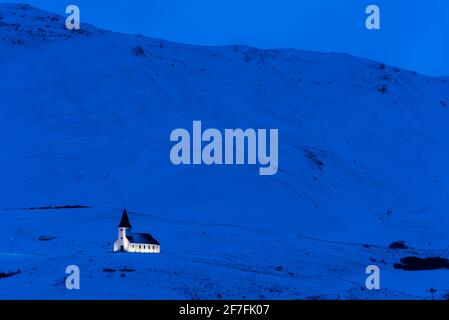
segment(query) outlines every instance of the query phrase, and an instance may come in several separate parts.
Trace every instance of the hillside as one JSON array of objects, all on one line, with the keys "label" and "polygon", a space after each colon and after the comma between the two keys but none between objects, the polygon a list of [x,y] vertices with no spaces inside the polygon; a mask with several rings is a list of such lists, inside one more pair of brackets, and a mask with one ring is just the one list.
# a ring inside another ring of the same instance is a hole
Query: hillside
[{"label": "hillside", "polygon": [[[449,256],[449,178],[447,167],[449,160],[449,78],[434,78],[348,55],[282,49],[264,50],[242,46],[208,47],[185,45],[142,36],[114,33],[84,24],[79,32],[65,31],[63,17],[24,5],[0,4],[0,74],[4,75],[0,90],[0,171],[0,253],[0,270],[21,268],[22,274],[2,280],[18,288],[0,288],[0,297],[24,297],[20,289],[27,285],[33,298],[50,278],[52,285],[44,294],[51,297],[71,297],[60,282],[67,259],[84,266],[91,277],[89,291],[80,290],[80,297],[145,298],[215,298],[217,293],[224,298],[370,298],[369,293],[359,290],[364,283],[364,268],[373,260],[386,262],[385,289],[377,295],[388,298],[425,297],[428,287],[449,291],[447,270],[409,273],[391,267],[406,252],[389,251],[390,242],[402,240],[415,249],[415,254]],[[193,120],[200,120],[206,128],[279,128],[279,170],[275,176],[260,176],[256,166],[173,166],[170,161],[170,132],[177,127],[191,129]],[[162,244],[162,255],[147,257],[116,256],[110,253],[122,207],[126,205],[137,225],[153,233]],[[101,269],[132,265],[139,280],[139,289],[131,290],[122,278],[104,274]],[[68,204],[89,205],[91,209],[56,211],[2,210]],[[45,233],[58,238],[45,244],[36,239]],[[146,273],[157,276],[156,284],[145,278]],[[118,286],[125,291],[110,293],[110,289]],[[36,279],[37,272],[47,276]],[[13,236],[15,248],[10,248]]]}]

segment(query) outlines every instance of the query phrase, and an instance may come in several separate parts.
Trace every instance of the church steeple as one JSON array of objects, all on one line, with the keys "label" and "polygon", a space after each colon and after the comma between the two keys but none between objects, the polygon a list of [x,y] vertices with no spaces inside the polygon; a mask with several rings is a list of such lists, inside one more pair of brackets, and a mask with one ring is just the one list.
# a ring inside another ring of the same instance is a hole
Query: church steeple
[{"label": "church steeple", "polygon": [[118,226],[118,228],[127,228],[131,229],[132,227],[129,220],[126,210],[127,209],[123,209],[123,211],[120,223]]}]

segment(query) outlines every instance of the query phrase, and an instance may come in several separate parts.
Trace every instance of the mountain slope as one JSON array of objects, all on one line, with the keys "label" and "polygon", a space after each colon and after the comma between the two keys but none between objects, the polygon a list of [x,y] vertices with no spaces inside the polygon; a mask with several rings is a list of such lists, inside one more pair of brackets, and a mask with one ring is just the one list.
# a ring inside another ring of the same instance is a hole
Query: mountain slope
[{"label": "mountain slope", "polygon": [[[92,206],[91,212],[107,212],[107,208],[119,209],[125,205],[135,211],[170,219],[201,225],[246,228],[275,234],[274,238],[305,236],[316,239],[375,244],[385,248],[391,241],[404,240],[414,247],[430,250],[448,250],[449,215],[446,203],[449,196],[449,177],[446,170],[449,157],[449,79],[428,77],[375,62],[342,54],[328,54],[289,50],[263,50],[241,46],[205,47],[178,44],[157,39],[107,32],[83,23],[81,31],[71,32],[64,29],[64,18],[24,5],[0,4],[0,73],[5,76],[0,89],[0,174],[3,182],[0,191],[0,209],[62,204],[84,204]],[[279,172],[273,176],[259,176],[256,166],[175,166],[170,163],[170,132],[177,127],[191,129],[193,120],[201,120],[204,128],[279,128]],[[171,245],[169,252],[176,252],[179,245],[168,240],[180,235],[168,228],[160,227],[166,232],[162,238]],[[282,249],[280,257],[303,251],[302,244]],[[24,218],[22,212],[12,217],[17,227]],[[108,219],[112,240],[114,236],[114,221]],[[344,247],[344,256],[351,253],[351,248]],[[325,255],[330,250],[326,245],[320,253]],[[227,241],[222,238],[211,241]]]}]

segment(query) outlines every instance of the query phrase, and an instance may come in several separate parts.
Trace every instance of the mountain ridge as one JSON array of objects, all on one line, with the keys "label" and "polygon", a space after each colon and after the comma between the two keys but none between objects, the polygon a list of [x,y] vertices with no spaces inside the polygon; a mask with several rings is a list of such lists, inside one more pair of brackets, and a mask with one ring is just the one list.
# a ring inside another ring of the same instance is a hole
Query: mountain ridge
[{"label": "mountain ridge", "polygon": [[[71,39],[74,36],[88,36],[94,33],[97,35],[111,34],[148,39],[160,44],[167,44],[180,47],[204,49],[223,48],[232,48],[234,51],[237,48],[256,51],[269,52],[300,52],[316,54],[330,55],[347,55],[347,56],[373,63],[381,63],[368,58],[356,56],[343,52],[322,52],[306,50],[294,48],[261,48],[240,44],[233,44],[217,46],[211,45],[191,44],[173,41],[145,35],[124,33],[119,31],[111,31],[99,28],[90,23],[83,22],[83,27],[79,30],[66,30],[65,23],[66,16],[52,12],[42,10],[25,3],[0,3],[0,10],[7,13],[1,22],[2,27],[9,27],[23,35],[41,36],[40,40],[47,40],[42,33],[46,31],[39,28],[47,27],[53,27],[50,29],[57,32],[53,33],[63,40]],[[31,18],[26,14],[31,14],[33,19],[41,25],[33,25],[33,30],[38,29],[33,32],[29,29],[21,29],[20,25],[17,21],[18,17],[25,20]],[[412,70],[401,69],[393,65],[383,64],[389,67],[431,78],[440,79],[449,79],[449,76],[431,76],[422,74]],[[20,39],[10,39],[15,45],[21,45]],[[7,23],[11,18],[16,19],[10,24]]]}]

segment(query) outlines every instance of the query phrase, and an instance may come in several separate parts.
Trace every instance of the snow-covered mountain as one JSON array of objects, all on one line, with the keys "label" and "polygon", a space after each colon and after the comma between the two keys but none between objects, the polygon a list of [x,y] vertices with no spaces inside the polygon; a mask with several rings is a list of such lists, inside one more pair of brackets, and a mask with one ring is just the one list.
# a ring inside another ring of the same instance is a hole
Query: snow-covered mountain
[{"label": "snow-covered mountain", "polygon": [[[410,273],[392,267],[404,255],[448,255],[449,245],[449,129],[449,78],[434,78],[344,54],[306,52],[295,50],[263,50],[242,46],[208,47],[179,44],[143,36],[114,33],[83,24],[78,32],[65,30],[65,18],[24,5],[0,4],[0,178],[0,209],[8,209],[70,204],[89,205],[91,209],[56,211],[0,210],[0,270],[21,268],[21,274],[0,281],[13,284],[15,288],[0,286],[0,297],[34,297],[44,291],[44,297],[83,298],[374,298],[427,297],[426,288],[449,290],[448,270]],[[170,161],[170,132],[176,128],[191,128],[193,120],[201,120],[205,128],[279,128],[279,172],[273,176],[260,176],[256,166],[174,166]],[[149,257],[110,254],[122,206],[126,205],[135,224],[150,230],[161,243],[162,254]],[[84,267],[86,288],[77,293],[66,291],[62,280],[67,260]],[[380,292],[363,291],[366,265],[379,263],[385,274]],[[101,270],[131,265],[137,272],[122,278]],[[390,242],[402,240],[415,249],[396,251],[387,249]],[[43,234],[56,236],[55,240],[43,242],[37,239]],[[19,289],[28,286],[27,294]]]}]

